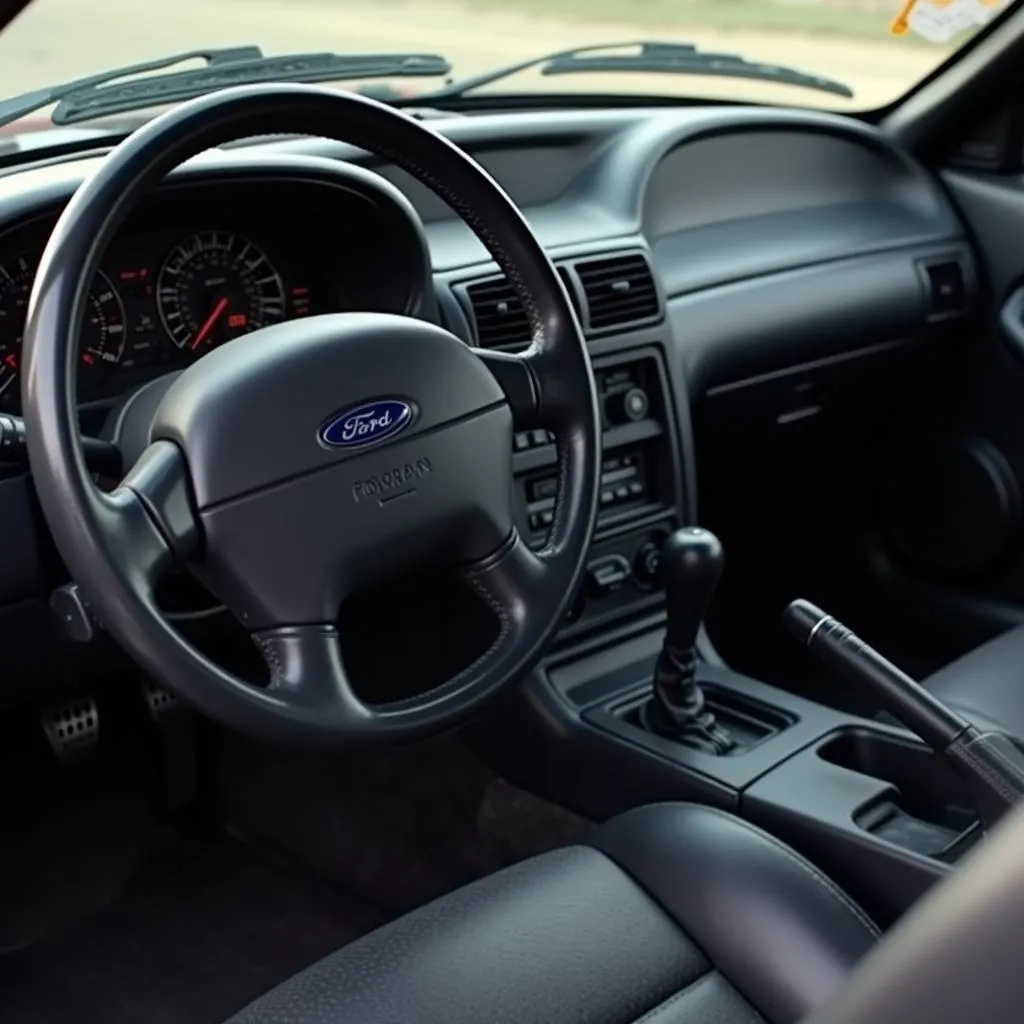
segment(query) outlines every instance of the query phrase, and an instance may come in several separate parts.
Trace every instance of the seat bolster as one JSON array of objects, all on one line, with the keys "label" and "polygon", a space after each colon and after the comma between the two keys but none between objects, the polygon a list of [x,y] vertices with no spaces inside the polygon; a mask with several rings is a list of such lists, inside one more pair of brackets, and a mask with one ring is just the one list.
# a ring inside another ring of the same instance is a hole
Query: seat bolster
[{"label": "seat bolster", "polygon": [[1002,732],[1020,741],[1024,741],[1024,626],[1004,633],[968,653],[922,681],[927,690],[962,714],[981,730]]},{"label": "seat bolster", "polygon": [[588,846],[573,846],[535,857],[446,895],[342,949],[278,986],[231,1019],[231,1024],[542,1024],[559,1020],[631,1022],[647,1015],[710,972],[710,963],[649,895],[603,854]]},{"label": "seat bolster", "polygon": [[799,855],[763,831],[719,810],[688,804],[658,804],[632,810],[611,820],[588,838],[588,842],[613,860],[650,894],[707,955],[716,969],[773,1024],[793,1024],[828,999],[878,938],[878,929],[863,911],[830,880]]}]

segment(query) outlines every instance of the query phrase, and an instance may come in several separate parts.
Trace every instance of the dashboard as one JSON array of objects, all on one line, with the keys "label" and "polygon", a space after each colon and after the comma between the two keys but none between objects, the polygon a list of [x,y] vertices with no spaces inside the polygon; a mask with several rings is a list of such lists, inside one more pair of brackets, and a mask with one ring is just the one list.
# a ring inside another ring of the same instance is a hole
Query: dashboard
[{"label": "dashboard", "polygon": [[[351,309],[414,314],[425,289],[428,265],[414,225],[405,218],[405,235],[392,222],[404,211],[388,204],[382,190],[324,181],[279,179],[254,181],[240,174],[236,179],[165,187],[123,225],[104,257],[88,294],[78,346],[77,398],[84,405],[112,400],[161,375],[184,369],[215,346],[283,320]],[[19,365],[29,289],[57,215],[41,214],[0,233],[0,412],[20,413]],[[374,240],[389,240],[386,253]]]},{"label": "dashboard", "polygon": [[[511,195],[554,261],[577,308],[597,372],[604,418],[602,505],[587,584],[562,632],[565,642],[656,611],[660,601],[654,561],[664,532],[694,519],[696,506],[695,410],[739,435],[763,437],[826,413],[835,397],[862,388],[903,350],[940,347],[973,310],[979,290],[976,257],[962,223],[936,179],[874,128],[836,115],[768,108],[697,107],[675,110],[554,111],[434,117],[429,125],[474,157]],[[122,398],[187,366],[213,346],[280,320],[348,310],[399,312],[440,323],[471,345],[514,351],[529,339],[519,300],[480,241],[442,200],[389,161],[328,139],[252,138],[201,155],[179,169],[121,226],[92,284],[79,343],[78,394],[83,432],[108,439]],[[0,444],[0,637],[8,653],[8,680],[56,677],[80,667],[56,669],[46,643],[48,596],[67,579],[47,540],[23,463],[5,462]],[[0,173],[0,421],[19,413],[18,356],[27,290],[49,232],[74,190],[103,156],[99,153]],[[543,544],[550,520],[555,448],[543,432],[519,432],[514,443],[514,500],[521,530],[531,544]],[[382,657],[376,644],[365,660]]]}]

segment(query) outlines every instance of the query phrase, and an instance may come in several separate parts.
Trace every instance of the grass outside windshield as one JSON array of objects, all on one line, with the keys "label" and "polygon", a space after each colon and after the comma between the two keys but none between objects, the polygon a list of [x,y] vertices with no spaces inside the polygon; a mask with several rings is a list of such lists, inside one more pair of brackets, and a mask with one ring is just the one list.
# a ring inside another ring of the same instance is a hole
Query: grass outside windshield
[{"label": "grass outside windshield", "polygon": [[[450,58],[457,78],[556,49],[637,39],[672,40],[792,68],[844,82],[855,92],[851,100],[798,87],[714,77],[659,74],[590,74],[544,77],[528,71],[490,87],[495,92],[555,91],[673,95],[813,106],[842,111],[875,108],[892,102],[943,61],[998,12],[1004,0],[463,0],[457,3],[434,0],[35,0],[0,36],[0,94],[5,96],[110,68],[183,50],[253,44],[268,54],[296,52],[434,52]],[[440,79],[404,80],[393,83],[404,93],[429,90],[444,84]]]}]

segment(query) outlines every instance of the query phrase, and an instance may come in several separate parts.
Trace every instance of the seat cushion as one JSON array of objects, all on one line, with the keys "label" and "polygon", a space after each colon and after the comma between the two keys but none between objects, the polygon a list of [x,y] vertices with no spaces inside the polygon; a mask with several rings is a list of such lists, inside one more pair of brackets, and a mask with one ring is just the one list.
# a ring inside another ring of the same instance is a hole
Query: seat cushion
[{"label": "seat cushion", "polygon": [[728,815],[694,805],[655,805],[625,814],[597,830],[588,845],[573,846],[523,862],[431,903],[329,957],[272,991],[232,1019],[232,1024],[483,1024],[546,1024],[563,1021],[659,1024],[758,1024],[792,1024],[828,997],[877,937],[877,930],[861,911],[830,882],[780,842]]},{"label": "seat cushion", "polygon": [[1024,626],[1004,633],[963,656],[921,682],[923,686],[985,731],[1000,731],[1024,741]]}]

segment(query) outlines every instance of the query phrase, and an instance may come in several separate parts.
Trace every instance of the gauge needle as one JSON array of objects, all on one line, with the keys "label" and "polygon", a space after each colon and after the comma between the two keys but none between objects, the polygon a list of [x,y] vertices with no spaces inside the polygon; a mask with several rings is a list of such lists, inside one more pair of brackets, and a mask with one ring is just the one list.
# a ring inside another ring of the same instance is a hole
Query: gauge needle
[{"label": "gauge needle", "polygon": [[203,323],[191,345],[191,350],[196,350],[210,334],[217,321],[228,305],[228,298],[221,298],[217,303],[205,322]]}]

